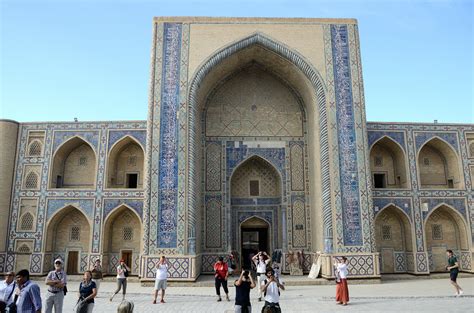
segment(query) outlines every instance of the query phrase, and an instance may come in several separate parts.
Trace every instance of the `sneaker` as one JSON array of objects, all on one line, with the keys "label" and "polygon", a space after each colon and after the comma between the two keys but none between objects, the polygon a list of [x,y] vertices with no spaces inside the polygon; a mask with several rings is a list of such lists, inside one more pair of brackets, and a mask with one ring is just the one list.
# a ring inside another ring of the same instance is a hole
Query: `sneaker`
[{"label": "sneaker", "polygon": [[462,290],[459,291],[459,296],[463,295],[464,291]]},{"label": "sneaker", "polygon": [[113,298],[113,296],[109,298],[109,301],[112,302]]},{"label": "sneaker", "polygon": [[217,302],[218,302],[222,301],[221,297],[218,297]]},{"label": "sneaker", "polygon": [[156,300],[153,300],[153,304],[156,304],[157,303]]},{"label": "sneaker", "polygon": [[160,299],[160,303],[164,303],[166,302],[162,299],[161,301]]},{"label": "sneaker", "polygon": [[231,301],[229,297],[230,296],[226,296],[226,300],[229,301]]}]

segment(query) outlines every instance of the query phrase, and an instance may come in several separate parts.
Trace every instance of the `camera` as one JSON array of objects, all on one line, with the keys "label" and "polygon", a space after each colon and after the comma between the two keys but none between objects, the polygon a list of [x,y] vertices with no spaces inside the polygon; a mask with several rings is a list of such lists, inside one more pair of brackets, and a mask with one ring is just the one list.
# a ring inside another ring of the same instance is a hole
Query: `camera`
[{"label": "camera", "polygon": [[243,277],[247,279],[249,278],[249,271],[248,270],[244,270],[243,273]]}]

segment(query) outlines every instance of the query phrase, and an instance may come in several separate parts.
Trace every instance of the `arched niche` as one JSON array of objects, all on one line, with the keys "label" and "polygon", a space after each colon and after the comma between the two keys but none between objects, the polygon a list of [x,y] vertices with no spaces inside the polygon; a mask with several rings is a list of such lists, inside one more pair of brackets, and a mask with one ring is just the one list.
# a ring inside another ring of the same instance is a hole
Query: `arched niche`
[{"label": "arched niche", "polygon": [[125,205],[121,205],[113,210],[106,218],[103,225],[103,243],[102,247],[103,251],[103,265],[109,267],[105,270],[112,274],[116,273],[116,266],[118,266],[118,260],[124,259],[126,263],[132,270],[132,274],[138,273],[141,243],[142,233],[142,225],[139,216],[132,209]]},{"label": "arched niche", "polygon": [[469,250],[467,228],[463,218],[457,211],[448,205],[442,204],[432,211],[430,213],[425,222],[425,234],[427,249],[431,259],[430,272],[445,272],[446,262],[446,250],[448,249],[452,250],[456,255],[460,256],[460,250]]},{"label": "arched niche", "polygon": [[412,230],[410,221],[406,214],[399,208],[394,205],[389,205],[378,213],[374,221],[375,227],[375,237],[377,250],[380,254],[381,258],[381,272],[384,273],[407,272],[407,252],[413,252]]},{"label": "arched niche", "polygon": [[[215,94],[228,87],[234,91],[238,91],[239,76],[254,76],[277,82],[288,93],[293,104],[297,98],[304,125],[304,135],[295,138],[306,142],[304,156],[309,171],[308,176],[309,183],[305,189],[311,190],[308,200],[312,207],[323,208],[325,234],[332,234],[331,202],[329,196],[323,197],[323,193],[329,195],[329,161],[320,162],[329,159],[325,90],[322,79],[317,71],[302,55],[295,51],[261,33],[256,33],[229,44],[213,54],[200,65],[193,74],[189,89],[188,140],[189,190],[191,190],[188,213],[192,220],[200,220],[199,213],[195,208],[209,205],[205,200],[206,189],[199,188],[206,177],[206,159],[199,156],[208,155],[206,140],[220,140],[213,136],[206,136],[206,119],[213,110],[207,111],[207,104],[219,106],[223,103],[212,99]],[[231,225],[231,212],[228,205],[222,207],[223,221],[217,228],[230,229],[237,229],[238,225]],[[253,141],[264,140],[285,141],[285,137],[275,136],[258,137],[257,136],[236,137],[235,141],[249,140]],[[314,247],[322,249],[323,243],[322,229],[312,232]],[[210,175],[216,182],[211,185],[213,190],[218,189],[219,183],[218,178],[226,176]],[[240,94],[247,97],[258,85],[249,90],[242,89]],[[194,232],[194,226],[191,222],[189,232]],[[222,246],[229,246],[231,242],[223,242]],[[239,118],[239,123],[246,123],[245,119]],[[234,235],[228,234],[225,239],[229,240]],[[252,104],[248,103],[248,110],[252,111]],[[227,119],[229,114],[219,114]],[[277,133],[266,128],[272,135]],[[225,127],[232,128],[232,122]],[[212,244],[206,240],[205,246]],[[215,128],[212,134],[217,134]]]},{"label": "arched niche", "polygon": [[281,196],[282,189],[280,176],[277,171],[269,162],[258,156],[253,156],[240,164],[234,171],[231,178],[231,199],[238,199],[253,198],[257,197],[262,198],[280,198]]},{"label": "arched niche", "polygon": [[423,145],[418,154],[418,164],[420,183],[421,189],[441,189],[450,188],[461,189],[464,187],[464,183],[462,175],[460,175],[460,163],[457,155],[451,146],[444,141],[438,138],[434,138]]},{"label": "arched niche", "polygon": [[86,141],[79,137],[73,137],[59,147],[54,154],[53,160],[53,164],[50,181],[50,188],[64,188],[87,189],[91,189],[95,188],[96,173],[97,164],[96,155],[92,147]]},{"label": "arched niche", "polygon": [[390,138],[385,136],[376,142],[372,147],[370,151],[370,164],[372,177],[373,188],[408,188],[409,186],[407,171],[406,155],[401,147],[395,141]]},{"label": "arched niche", "polygon": [[270,236],[272,232],[271,225],[261,217],[256,216],[252,216],[243,221],[239,226],[240,231],[239,244],[240,249],[238,249],[242,257],[241,262],[241,267],[245,269],[251,268],[252,257],[259,251],[272,251],[271,247],[272,243]]},{"label": "arched niche", "polygon": [[128,135],[117,142],[112,148],[109,154],[107,164],[107,188],[143,188],[143,183],[144,175],[143,171],[144,165],[144,151],[140,144],[133,138]]},{"label": "arched niche", "polygon": [[81,254],[86,254],[90,251],[90,247],[92,242],[92,235],[91,226],[89,221],[82,211],[73,206],[67,206],[56,212],[47,224],[47,230],[45,246],[45,251],[54,255],[65,255],[65,268],[68,274],[77,274],[81,272]]}]

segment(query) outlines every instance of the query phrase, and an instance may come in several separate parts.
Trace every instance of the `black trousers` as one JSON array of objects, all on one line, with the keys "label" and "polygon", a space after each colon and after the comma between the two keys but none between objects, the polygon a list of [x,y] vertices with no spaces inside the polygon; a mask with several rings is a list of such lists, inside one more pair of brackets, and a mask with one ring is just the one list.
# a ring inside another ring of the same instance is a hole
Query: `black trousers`
[{"label": "black trousers", "polygon": [[222,284],[222,286],[224,290],[225,294],[228,294],[227,280],[220,278],[216,277],[215,279],[215,283],[216,293],[219,297],[220,295],[220,287]]}]

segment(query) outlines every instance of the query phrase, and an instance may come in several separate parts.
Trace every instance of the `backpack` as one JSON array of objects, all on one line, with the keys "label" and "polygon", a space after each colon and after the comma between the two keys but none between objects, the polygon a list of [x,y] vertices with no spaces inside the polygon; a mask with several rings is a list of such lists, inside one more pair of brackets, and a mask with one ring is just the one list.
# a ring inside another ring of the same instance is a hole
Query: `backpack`
[{"label": "backpack", "polygon": [[281,309],[279,305],[280,304],[274,303],[269,303],[264,305],[261,311],[261,313],[281,313]]}]

